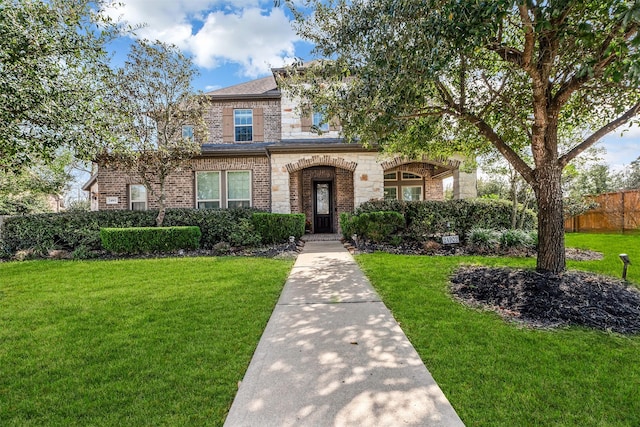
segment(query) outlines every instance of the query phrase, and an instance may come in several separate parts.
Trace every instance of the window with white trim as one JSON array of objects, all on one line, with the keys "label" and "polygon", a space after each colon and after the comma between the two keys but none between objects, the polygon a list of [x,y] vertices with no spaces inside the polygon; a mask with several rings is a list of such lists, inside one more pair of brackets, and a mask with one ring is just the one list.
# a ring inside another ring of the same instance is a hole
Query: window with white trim
[{"label": "window with white trim", "polygon": [[227,171],[226,175],[227,197],[227,208],[251,207],[251,171]]},{"label": "window with white trim", "polygon": [[249,142],[253,141],[253,111],[250,109],[237,109],[233,111],[234,117],[234,133],[236,142]]},{"label": "window with white trim", "polygon": [[387,200],[397,200],[397,187],[384,187],[384,199]]},{"label": "window with white trim", "polygon": [[220,195],[220,171],[208,171],[206,172],[196,172],[196,207],[199,209],[209,209],[220,208],[221,204]]},{"label": "window with white trim", "polygon": [[402,200],[407,201],[417,201],[422,200],[422,186],[402,186]]},{"label": "window with white trim", "polygon": [[186,125],[182,126],[182,137],[191,141],[194,141],[194,130],[193,126],[189,125]]},{"label": "window with white trim", "polygon": [[145,186],[138,184],[134,184],[129,186],[129,206],[130,210],[135,210],[140,211],[147,210],[147,191]]},{"label": "window with white trim", "polygon": [[397,180],[397,172],[389,172],[384,174],[384,180]]}]

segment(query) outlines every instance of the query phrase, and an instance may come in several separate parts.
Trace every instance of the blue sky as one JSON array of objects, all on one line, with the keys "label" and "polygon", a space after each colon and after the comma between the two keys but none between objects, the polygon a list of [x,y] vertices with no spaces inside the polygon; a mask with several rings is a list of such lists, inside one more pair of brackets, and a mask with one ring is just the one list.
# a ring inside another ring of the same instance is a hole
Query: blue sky
[{"label": "blue sky", "polygon": [[[305,60],[311,59],[310,51],[312,47],[296,35],[291,25],[291,17],[285,7],[273,7],[274,0],[118,0],[121,6],[110,9],[109,15],[136,25],[145,23],[146,27],[139,29],[136,36],[174,43],[193,59],[201,74],[194,82],[195,89],[204,92],[248,81],[268,75],[271,67],[279,67],[297,58]],[[600,145],[607,149],[603,159],[618,171],[640,156],[640,127],[636,126],[620,136],[621,129],[603,139]],[[130,40],[126,38],[113,43],[114,61],[119,62],[126,56]]]}]

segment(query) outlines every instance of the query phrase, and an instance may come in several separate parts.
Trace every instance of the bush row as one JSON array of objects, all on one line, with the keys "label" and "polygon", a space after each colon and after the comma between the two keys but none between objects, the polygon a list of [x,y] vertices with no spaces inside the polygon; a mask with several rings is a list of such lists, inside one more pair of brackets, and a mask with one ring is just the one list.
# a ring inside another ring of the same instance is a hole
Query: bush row
[{"label": "bush row", "polygon": [[[420,241],[436,238],[444,234],[458,234],[462,239],[474,228],[497,229],[509,229],[511,224],[511,203],[507,201],[475,199],[471,200],[426,201],[405,202],[394,200],[383,200],[366,202],[356,209],[354,213],[356,216],[366,213],[383,211],[387,212],[391,211],[400,213],[405,219],[403,238],[407,240]],[[526,229],[535,229],[537,222],[536,213],[527,209],[524,224]],[[345,233],[345,238],[351,235]]]},{"label": "bush row", "polygon": [[[33,250],[36,254],[45,255],[54,249],[93,251],[102,249],[100,238],[100,228],[154,227],[157,211],[148,211],[112,211],[80,212],[19,216],[6,219],[1,230],[0,241],[0,256],[9,256],[20,250]],[[256,209],[240,208],[236,209],[167,209],[163,226],[198,226],[202,232],[200,247],[204,249],[213,249],[216,244],[224,241],[232,246],[253,246],[262,243],[261,234],[257,232],[252,218],[253,214],[261,212]],[[265,235],[269,242],[285,241],[291,234],[299,238],[304,232],[304,219],[297,218],[292,225],[276,227]],[[265,220],[257,219],[260,228]]]},{"label": "bush row", "polygon": [[305,233],[305,224],[306,218],[305,214],[286,214],[264,213],[254,213],[252,217],[252,221],[256,231],[261,235],[263,243],[277,243],[282,241],[290,236],[294,236],[295,238],[299,238]]},{"label": "bush row", "polygon": [[181,249],[188,250],[194,250],[199,248],[200,244],[201,232],[199,228],[195,226],[177,226],[173,227],[140,227],[118,228],[102,228],[100,231],[101,242],[104,249],[114,253],[130,253],[169,252]]},{"label": "bush row", "polygon": [[358,215],[354,215],[347,213],[341,214],[340,221],[342,232],[345,238],[350,239],[354,234],[360,238],[377,243],[382,243],[389,242],[397,232],[405,227],[405,220],[402,214],[398,212],[388,211],[379,211],[375,212],[365,212]]},{"label": "bush row", "polygon": [[526,249],[534,249],[537,244],[537,232],[524,230],[498,230],[479,228],[472,228],[467,235],[467,242],[472,249],[479,253],[495,253],[500,250],[507,251],[511,249],[515,249],[519,250]]}]

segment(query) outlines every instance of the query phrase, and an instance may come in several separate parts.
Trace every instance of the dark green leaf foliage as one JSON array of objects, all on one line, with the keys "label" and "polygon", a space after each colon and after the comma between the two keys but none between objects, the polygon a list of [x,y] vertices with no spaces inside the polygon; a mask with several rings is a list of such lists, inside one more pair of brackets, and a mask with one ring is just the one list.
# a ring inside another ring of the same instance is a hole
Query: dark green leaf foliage
[{"label": "dark green leaf foliage", "polygon": [[[497,230],[511,228],[511,203],[503,200],[479,200],[420,201],[416,202],[406,202],[394,200],[388,201],[372,201],[364,203],[355,211],[356,216],[365,213],[379,211],[394,211],[403,214],[407,226],[403,236],[408,240],[422,241],[449,233],[458,234],[463,239],[472,228],[487,228]],[[524,227],[530,229],[535,227],[537,219],[533,211],[527,209]]]},{"label": "dark green leaf foliage", "polygon": [[304,234],[306,217],[304,214],[288,214],[266,213],[254,213],[252,216],[252,221],[256,231],[262,236],[262,242],[267,244],[274,243],[279,243],[286,242],[290,236],[294,236],[295,238],[299,238]]},{"label": "dark green leaf foliage", "polygon": [[359,238],[371,241],[375,243],[381,243],[390,241],[391,237],[401,230],[405,228],[405,218],[401,213],[392,211],[374,211],[370,212],[363,212],[356,215],[345,214],[341,215],[341,227],[346,238],[350,238],[355,233]]},{"label": "dark green leaf foliage", "polygon": [[194,226],[179,226],[177,227],[141,227],[119,228],[102,228],[100,231],[102,246],[107,250],[114,253],[126,253],[130,254],[139,253],[170,252],[182,249],[187,250],[194,250],[199,248],[201,233],[199,228]]},{"label": "dark green leaf foliage", "polygon": [[[147,227],[154,227],[157,211],[115,211],[77,212],[54,214],[43,214],[11,217],[5,220],[0,236],[5,254],[12,254],[19,250],[33,249],[45,255],[50,249],[62,249],[73,250],[81,246],[89,250],[102,250],[100,239],[100,228]],[[165,221],[165,226],[198,226],[202,232],[201,245],[202,249],[211,249],[219,242],[228,242],[237,246],[244,245],[255,236],[250,220],[252,214],[257,210],[242,208],[222,210],[168,209]]]}]

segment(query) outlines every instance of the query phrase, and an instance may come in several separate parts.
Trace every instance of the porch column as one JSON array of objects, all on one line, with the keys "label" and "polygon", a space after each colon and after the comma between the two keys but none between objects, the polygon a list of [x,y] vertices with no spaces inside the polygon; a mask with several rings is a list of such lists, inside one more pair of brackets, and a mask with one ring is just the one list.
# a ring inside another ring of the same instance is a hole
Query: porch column
[{"label": "porch column", "polygon": [[462,199],[477,198],[477,172],[475,168],[471,171],[467,172],[463,171],[458,168],[453,171],[453,199]]}]

